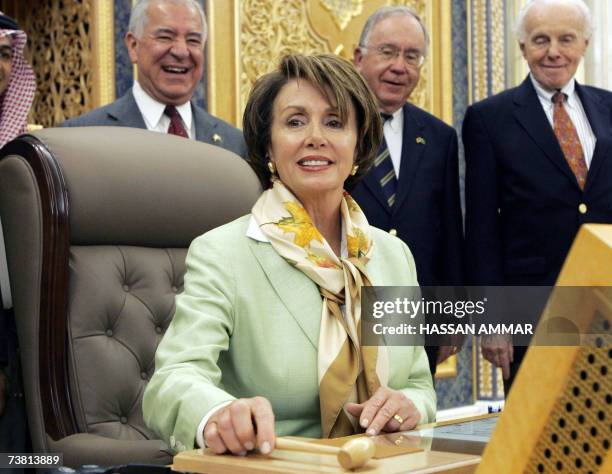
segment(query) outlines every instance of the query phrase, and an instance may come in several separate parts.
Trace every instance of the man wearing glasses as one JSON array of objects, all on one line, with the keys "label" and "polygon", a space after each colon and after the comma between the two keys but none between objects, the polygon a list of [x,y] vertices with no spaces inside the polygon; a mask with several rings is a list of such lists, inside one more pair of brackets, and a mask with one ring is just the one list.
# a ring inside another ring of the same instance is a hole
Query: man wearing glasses
[{"label": "man wearing glasses", "polygon": [[[370,224],[387,231],[403,240],[409,247],[415,258],[419,283],[426,286],[441,285],[459,285],[463,284],[462,230],[458,170],[458,142],[455,130],[430,114],[406,101],[418,84],[421,67],[427,54],[429,37],[425,27],[416,13],[404,5],[378,8],[367,20],[354,53],[354,63],[366,80],[377,98],[384,125],[384,140],[374,166],[365,178],[351,193],[365,213]],[[448,341],[448,345],[427,348],[431,372],[435,374],[435,366],[460,348],[459,341]]]}]

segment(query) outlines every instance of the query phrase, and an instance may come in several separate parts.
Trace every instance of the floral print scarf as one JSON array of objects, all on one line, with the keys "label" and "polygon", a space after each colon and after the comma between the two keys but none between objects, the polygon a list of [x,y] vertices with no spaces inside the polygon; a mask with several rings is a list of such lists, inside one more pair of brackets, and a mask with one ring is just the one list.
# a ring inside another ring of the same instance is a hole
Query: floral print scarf
[{"label": "floral print scarf", "polygon": [[340,209],[348,253],[347,258],[339,258],[316,228],[307,212],[298,200],[280,180],[273,178],[273,186],[262,194],[252,209],[252,215],[263,233],[280,256],[311,279],[318,287],[324,301],[320,329],[318,351],[318,376],[323,437],[337,437],[353,434],[358,428],[357,421],[343,409],[347,402],[364,402],[369,399],[384,381],[378,376],[387,372],[378,356],[378,347],[361,346],[361,287],[370,285],[367,275],[366,266],[372,254],[373,244],[369,235],[369,226],[364,214],[348,193],[344,193]]}]

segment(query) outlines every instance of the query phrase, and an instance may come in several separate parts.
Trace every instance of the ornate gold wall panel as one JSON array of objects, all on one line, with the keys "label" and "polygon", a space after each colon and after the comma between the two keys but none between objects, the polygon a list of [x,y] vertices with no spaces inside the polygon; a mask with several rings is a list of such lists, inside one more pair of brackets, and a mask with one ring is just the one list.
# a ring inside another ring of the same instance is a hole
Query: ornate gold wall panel
[{"label": "ornate gold wall panel", "polygon": [[496,94],[505,90],[505,25],[504,20],[505,16],[504,7],[504,0],[490,0],[491,14],[491,63],[491,93]]},{"label": "ornate gold wall panel", "polygon": [[486,0],[468,0],[468,36],[472,47],[468,48],[469,66],[469,102],[472,103],[487,97],[487,82],[488,60],[487,50],[486,5]]},{"label": "ornate gold wall panel", "polygon": [[11,0],[3,0],[0,6],[7,14],[14,16],[28,36],[28,56],[37,78],[37,91],[29,120],[49,128],[60,123],[67,118],[79,115],[89,110],[114,100],[113,0],[30,0],[26,2]]},{"label": "ornate gold wall panel", "polygon": [[115,100],[115,59],[114,36],[114,23],[113,0],[93,0],[92,7],[92,28],[91,32],[93,51],[93,78],[92,107],[98,107],[107,104]]},{"label": "ornate gold wall panel", "polygon": [[209,68],[208,101],[211,113],[239,126],[245,104],[251,87],[257,77],[273,69],[282,55],[291,52],[313,53],[333,52],[351,59],[364,23],[368,16],[379,7],[388,4],[403,4],[413,7],[426,23],[431,35],[430,55],[423,67],[419,85],[410,100],[452,124],[452,66],[451,43],[451,13],[450,0],[224,0],[207,0],[207,9],[211,26],[208,62]]},{"label": "ornate gold wall panel", "polygon": [[469,103],[476,102],[506,89],[506,42],[507,26],[505,20],[507,6],[504,0],[467,0],[469,49],[468,48],[469,66]]}]

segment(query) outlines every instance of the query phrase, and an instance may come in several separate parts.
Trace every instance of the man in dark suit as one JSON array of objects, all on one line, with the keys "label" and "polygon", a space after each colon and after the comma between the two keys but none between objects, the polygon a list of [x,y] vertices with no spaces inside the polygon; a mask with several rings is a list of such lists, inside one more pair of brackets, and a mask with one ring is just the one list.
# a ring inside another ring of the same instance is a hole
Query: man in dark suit
[{"label": "man in dark suit", "polygon": [[130,91],[113,103],[64,122],[61,126],[122,126],[138,128],[173,134],[223,147],[245,157],[246,151],[242,134],[238,129],[211,115],[190,101],[203,73],[204,51],[207,29],[204,13],[198,0],[139,0],[133,8],[125,41],[131,61],[138,66],[138,77]]},{"label": "man in dark suit", "polygon": [[[574,76],[588,45],[591,32],[590,14],[586,5],[580,0],[534,1],[524,7],[519,16],[517,32],[522,53],[530,68],[530,74],[521,85],[475,104],[467,110],[463,127],[463,137],[466,153],[466,257],[469,285],[554,285],[573,240],[581,224],[589,222],[612,223],[612,92],[577,84]],[[507,392],[526,351],[526,347],[514,347],[509,339],[488,337],[482,343],[483,356],[502,370]]]},{"label": "man in dark suit", "polygon": [[[457,138],[455,130],[430,114],[406,102],[420,79],[420,68],[426,55],[429,41],[427,31],[418,16],[408,6],[381,7],[370,16],[365,25],[354,55],[355,65],[369,84],[377,99],[384,122],[384,141],[374,167],[351,194],[362,208],[370,224],[396,235],[408,245],[415,258],[418,280],[421,285],[462,285],[462,222],[459,191]],[[459,349],[461,345],[454,343],[440,347],[427,347],[432,375],[437,364]]]}]

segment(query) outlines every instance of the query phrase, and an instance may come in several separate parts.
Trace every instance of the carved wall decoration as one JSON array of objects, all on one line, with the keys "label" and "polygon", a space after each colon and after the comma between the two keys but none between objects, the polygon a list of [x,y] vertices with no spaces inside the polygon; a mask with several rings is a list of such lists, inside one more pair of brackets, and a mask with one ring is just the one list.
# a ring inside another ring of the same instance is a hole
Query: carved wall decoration
[{"label": "carved wall decoration", "polygon": [[16,2],[12,0],[3,0],[0,4],[0,9],[15,17],[28,36],[28,46],[27,55],[37,77],[37,92],[28,121],[48,127],[59,124],[66,119],[83,113],[114,100],[113,0],[32,0],[27,2]]},{"label": "carved wall decoration", "polygon": [[496,94],[505,90],[506,86],[505,75],[505,64],[506,60],[505,49],[505,21],[504,0],[491,0],[491,18],[490,22],[491,26],[490,40],[491,48],[491,93]]},{"label": "carved wall decoration", "polygon": [[[89,108],[92,93],[91,42],[89,35],[91,12],[89,0],[36,0],[29,3],[28,11],[19,9],[13,13],[20,25],[28,35],[28,55],[37,78],[37,91],[31,113],[32,121],[49,127],[61,122],[67,117],[80,114]],[[35,10],[35,15],[28,14]]]},{"label": "carved wall decoration", "polygon": [[486,0],[472,0],[469,13],[470,47],[469,53],[470,63],[470,90],[469,99],[470,103],[487,98],[487,79],[488,63],[486,31]]},{"label": "carved wall decoration", "polygon": [[245,104],[251,88],[257,77],[272,70],[280,57],[291,52],[301,52],[308,54],[330,50],[328,44],[315,34],[309,26],[305,2],[301,0],[242,0],[241,5],[240,19],[241,25],[240,44],[241,48],[241,61],[240,90],[241,104]]},{"label": "carved wall decoration", "polygon": [[[468,60],[469,103],[479,101],[504,90],[506,86],[506,35],[510,29],[505,23],[506,7],[505,0],[468,0],[467,5],[468,37]],[[503,381],[501,369],[495,367],[483,358],[478,350],[478,370],[473,375],[478,382],[477,399],[503,400]],[[479,338],[475,344],[479,347]]]},{"label": "carved wall decoration", "polygon": [[114,32],[114,15],[113,0],[97,0],[92,3],[91,12],[91,30],[90,34],[92,45],[92,49],[93,89],[92,108],[108,104],[115,100],[115,55]]},{"label": "carved wall decoration", "polygon": [[470,0],[469,5],[468,19],[470,28],[470,102],[476,102],[506,89],[506,44],[505,37],[506,33],[504,0]]},{"label": "carved wall decoration", "polygon": [[452,62],[450,42],[451,33],[450,20],[450,0],[382,0],[376,1],[336,0],[229,0],[222,2],[208,0],[207,9],[211,26],[208,61],[210,72],[208,88],[209,110],[214,114],[238,126],[250,90],[257,77],[273,69],[282,55],[290,52],[311,53],[332,52],[351,60],[365,21],[370,14],[383,5],[408,5],[416,11],[427,26],[432,38],[429,56],[421,70],[421,80],[409,100],[452,124]]},{"label": "carved wall decoration", "polygon": [[321,4],[330,11],[335,22],[341,30],[344,30],[353,17],[357,16],[362,12],[363,4],[363,0],[321,0]]}]

